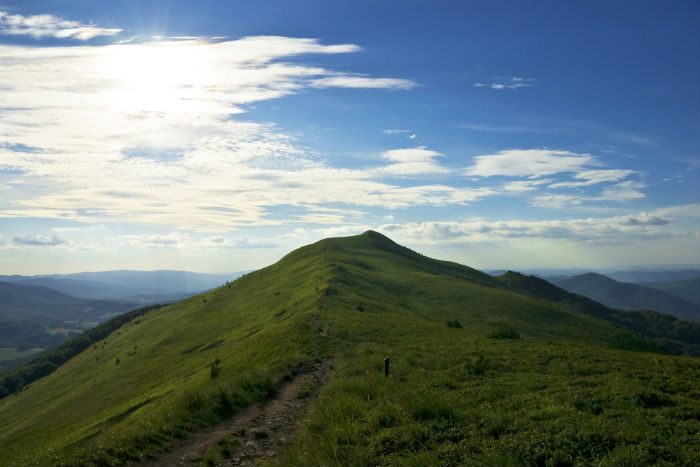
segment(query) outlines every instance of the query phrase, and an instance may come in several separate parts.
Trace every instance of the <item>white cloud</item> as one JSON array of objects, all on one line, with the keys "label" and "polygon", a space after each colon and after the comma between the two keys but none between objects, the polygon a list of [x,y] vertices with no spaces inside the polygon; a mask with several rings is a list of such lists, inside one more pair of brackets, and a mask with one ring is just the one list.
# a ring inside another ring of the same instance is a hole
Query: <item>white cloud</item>
[{"label": "white cloud", "polygon": [[473,84],[474,87],[485,88],[497,90],[502,90],[506,89],[511,90],[533,86],[535,80],[531,78],[527,79],[519,77],[503,78],[495,77],[493,82],[478,82]]},{"label": "white cloud", "polygon": [[559,209],[575,207],[581,207],[592,202],[597,203],[613,202],[616,203],[627,203],[645,198],[645,195],[639,190],[645,187],[643,183],[631,181],[626,181],[603,188],[602,192],[598,195],[592,196],[581,195],[549,194],[540,195],[535,197],[531,200],[531,205],[538,207]]},{"label": "white cloud", "polygon": [[529,221],[516,220],[504,221],[488,221],[480,219],[460,222],[456,221],[412,222],[400,224],[385,224],[378,229],[396,240],[412,243],[427,243],[431,244],[495,242],[518,238],[535,238],[577,241],[599,243],[628,243],[635,239],[654,239],[666,237],[693,237],[695,233],[690,229],[672,229],[676,220],[662,216],[659,211],[618,216],[595,218],[582,218],[566,220],[551,220]]},{"label": "white cloud", "polygon": [[476,156],[474,164],[465,171],[467,175],[483,177],[498,176],[522,176],[537,177],[565,172],[580,172],[586,167],[599,164],[596,158],[588,154],[577,154],[569,151],[542,149],[512,149],[493,154]]},{"label": "white cloud", "polygon": [[413,81],[404,79],[388,78],[376,78],[345,74],[315,79],[310,82],[311,87],[323,89],[332,87],[351,88],[367,88],[396,89],[401,89],[405,90],[414,88],[418,85]]},{"label": "white cloud", "polygon": [[26,16],[17,14],[13,15],[6,12],[0,11],[0,34],[11,35],[28,35],[38,38],[48,36],[56,38],[70,38],[84,41],[99,36],[111,36],[117,34],[123,30],[120,29],[101,28],[91,24],[83,24],[77,21],[66,20],[49,14]]},{"label": "white cloud", "polygon": [[421,147],[416,148],[398,149],[386,151],[380,154],[381,158],[392,163],[379,169],[378,172],[382,174],[405,175],[436,174],[449,172],[448,170],[437,163],[435,158],[444,156],[441,153]]},{"label": "white cloud", "polygon": [[[474,163],[465,171],[466,175],[480,177],[516,177],[525,179],[505,183],[502,188],[506,193],[522,193],[538,191],[538,194],[530,199],[530,205],[538,207],[555,208],[577,207],[608,201],[622,203],[644,198],[644,194],[639,190],[645,187],[642,183],[625,179],[639,172],[634,170],[599,168],[602,164],[598,158],[588,154],[580,154],[569,151],[544,149],[511,149],[494,154],[484,155],[474,157]],[[599,193],[593,194],[580,191],[576,194],[542,191],[545,185],[548,190],[570,189],[604,185]],[[545,176],[551,177],[556,176],[559,180],[541,178]]]},{"label": "white cloud", "polygon": [[55,246],[64,244],[68,243],[65,240],[55,235],[39,234],[35,234],[31,235],[16,237],[12,240],[15,245],[28,246]]},{"label": "white cloud", "polygon": [[639,189],[644,188],[644,184],[637,182],[629,181],[625,181],[604,189],[600,198],[602,200],[620,202],[627,202],[644,198],[645,196]]},{"label": "white cloud", "polygon": [[[251,224],[280,224],[287,220],[269,216],[277,204],[307,205],[308,212],[294,219],[313,223],[346,221],[349,212],[314,212],[308,207],[310,198],[318,205],[351,201],[354,205],[398,207],[462,202],[482,196],[481,192],[432,186],[401,187],[372,180],[381,174],[375,169],[357,170],[335,169],[306,157],[293,138],[279,131],[274,125],[232,120],[231,116],[245,111],[246,104],[280,97],[312,87],[351,86],[405,89],[413,86],[407,81],[342,74],[322,68],[282,62],[284,58],[305,54],[331,54],[357,52],[360,48],[352,44],[324,45],[313,39],[260,36],[228,41],[186,40],[118,44],[93,47],[32,47],[1,45],[0,104],[1,120],[0,168],[22,173],[9,183],[23,188],[10,190],[0,213],[0,217],[38,217],[100,223],[111,220],[218,231]],[[415,161],[391,161],[384,175],[413,175],[443,171],[431,158],[438,153],[427,151]],[[173,239],[122,239],[162,245]],[[321,86],[315,79],[333,78]]]}]

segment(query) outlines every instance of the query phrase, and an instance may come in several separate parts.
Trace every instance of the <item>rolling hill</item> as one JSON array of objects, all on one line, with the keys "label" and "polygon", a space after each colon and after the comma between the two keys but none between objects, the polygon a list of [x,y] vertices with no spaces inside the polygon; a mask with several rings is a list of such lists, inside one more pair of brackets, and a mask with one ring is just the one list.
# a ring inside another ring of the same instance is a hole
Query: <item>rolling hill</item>
[{"label": "rolling hill", "polygon": [[669,314],[685,320],[700,321],[700,307],[696,304],[683,299],[669,293],[636,284],[619,282],[603,275],[592,273],[588,273],[556,281],[556,285],[566,290],[586,296],[607,306],[623,310],[651,310]]},{"label": "rolling hill", "polygon": [[[359,236],[323,240],[290,253],[275,264],[199,296],[124,318],[102,336],[84,337],[74,354],[47,376],[29,382],[21,391],[0,400],[0,465],[116,465],[139,460],[275,391],[298,368],[316,360],[333,358],[333,372],[302,424],[297,437],[279,451],[277,462],[288,465],[568,465],[589,463],[615,465],[697,464],[700,459],[695,445],[700,428],[699,359],[667,355],[652,338],[603,318],[572,309],[565,301],[539,298],[536,291],[524,294],[518,281],[500,280],[460,264],[431,259],[401,246],[371,230]],[[383,377],[382,362],[391,353],[392,377]]]},{"label": "rolling hill", "polygon": [[57,344],[120,313],[136,308],[135,304],[131,303],[101,300],[91,300],[76,298],[46,287],[0,282],[0,369],[14,366],[32,355]]},{"label": "rolling hill", "polygon": [[640,282],[639,284],[644,286],[663,291],[682,298],[697,305],[700,304],[700,275],[698,277],[675,281],[653,282]]}]

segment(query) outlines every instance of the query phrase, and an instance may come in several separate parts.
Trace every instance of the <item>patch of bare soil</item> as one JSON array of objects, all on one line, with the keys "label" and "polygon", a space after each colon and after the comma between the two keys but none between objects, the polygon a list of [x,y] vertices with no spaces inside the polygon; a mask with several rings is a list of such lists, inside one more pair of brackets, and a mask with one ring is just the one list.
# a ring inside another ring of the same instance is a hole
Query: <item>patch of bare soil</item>
[{"label": "patch of bare soil", "polygon": [[253,466],[273,460],[288,441],[293,439],[302,417],[329,376],[330,361],[326,361],[294,370],[294,379],[282,385],[274,396],[251,405],[218,424],[193,433],[186,439],[177,442],[168,450],[142,462],[131,464],[136,467],[196,466],[208,451],[223,445],[226,450],[222,465],[231,466]]}]

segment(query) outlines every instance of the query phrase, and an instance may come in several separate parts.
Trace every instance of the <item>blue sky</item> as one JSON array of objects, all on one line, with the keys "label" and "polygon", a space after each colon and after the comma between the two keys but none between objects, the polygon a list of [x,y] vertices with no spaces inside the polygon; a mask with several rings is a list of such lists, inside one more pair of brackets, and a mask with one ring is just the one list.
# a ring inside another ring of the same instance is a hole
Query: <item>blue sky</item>
[{"label": "blue sky", "polygon": [[700,264],[700,83],[698,7],[697,1],[536,2],[503,1],[421,2],[414,1],[146,2],[0,2],[0,274],[26,274],[117,269],[185,269],[206,272],[237,271],[265,266],[292,249],[324,237],[355,234],[371,228],[428,255],[483,268],[605,268]]}]

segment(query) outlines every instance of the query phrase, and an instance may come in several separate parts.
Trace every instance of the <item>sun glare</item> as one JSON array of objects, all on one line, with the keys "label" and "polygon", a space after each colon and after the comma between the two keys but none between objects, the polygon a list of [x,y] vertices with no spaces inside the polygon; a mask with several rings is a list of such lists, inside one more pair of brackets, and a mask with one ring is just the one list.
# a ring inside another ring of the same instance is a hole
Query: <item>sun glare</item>
[{"label": "sun glare", "polygon": [[153,112],[176,114],[195,112],[200,111],[203,81],[206,71],[206,48],[194,44],[183,44],[164,41],[137,45],[130,44],[115,46],[106,60],[105,67],[111,87],[107,92],[111,95],[110,102],[114,109],[130,113]]}]

